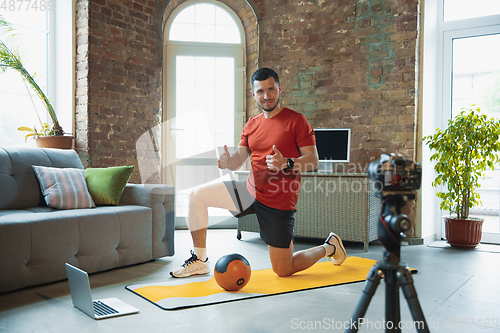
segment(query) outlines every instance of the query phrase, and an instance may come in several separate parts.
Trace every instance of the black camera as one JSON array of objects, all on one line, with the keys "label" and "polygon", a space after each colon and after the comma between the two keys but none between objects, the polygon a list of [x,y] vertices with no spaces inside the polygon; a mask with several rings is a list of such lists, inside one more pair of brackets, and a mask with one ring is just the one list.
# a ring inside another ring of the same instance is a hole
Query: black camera
[{"label": "black camera", "polygon": [[419,189],[421,185],[421,168],[420,164],[406,159],[401,155],[392,153],[393,154],[382,154],[380,159],[369,164],[367,172],[369,177],[375,181],[375,195],[378,197],[383,198],[389,195],[404,195],[409,199],[413,199],[415,196],[413,190]]}]

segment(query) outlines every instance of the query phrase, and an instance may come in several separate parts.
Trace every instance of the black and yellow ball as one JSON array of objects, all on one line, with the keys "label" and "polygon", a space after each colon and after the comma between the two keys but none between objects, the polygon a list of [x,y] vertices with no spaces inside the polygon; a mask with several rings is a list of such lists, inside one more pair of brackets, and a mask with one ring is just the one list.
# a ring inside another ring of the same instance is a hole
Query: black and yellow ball
[{"label": "black and yellow ball", "polygon": [[251,268],[247,259],[239,254],[235,253],[221,257],[216,263],[214,271],[215,279],[219,286],[228,291],[237,291],[244,287],[249,281],[251,274]]}]

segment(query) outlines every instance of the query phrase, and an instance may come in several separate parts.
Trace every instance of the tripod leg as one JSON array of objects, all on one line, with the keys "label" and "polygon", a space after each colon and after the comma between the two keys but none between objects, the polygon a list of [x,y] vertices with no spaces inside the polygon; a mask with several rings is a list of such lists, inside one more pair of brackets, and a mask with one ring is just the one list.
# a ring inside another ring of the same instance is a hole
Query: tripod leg
[{"label": "tripod leg", "polygon": [[360,298],[351,319],[350,327],[345,330],[346,333],[351,333],[358,332],[359,328],[359,322],[364,316],[371,300],[381,279],[380,269],[378,268],[378,264],[375,264],[371,269],[368,275]]},{"label": "tripod leg", "polygon": [[408,269],[403,269],[398,276],[398,281],[401,288],[408,304],[411,313],[413,318],[415,327],[419,333],[428,333],[430,332],[417,296],[416,290],[413,283],[413,279],[411,274]]},{"label": "tripod leg", "polygon": [[389,269],[385,271],[386,295],[385,314],[387,325],[386,332],[393,332],[400,333],[401,329],[399,328],[400,320],[400,301],[399,294],[398,277],[397,270]]}]

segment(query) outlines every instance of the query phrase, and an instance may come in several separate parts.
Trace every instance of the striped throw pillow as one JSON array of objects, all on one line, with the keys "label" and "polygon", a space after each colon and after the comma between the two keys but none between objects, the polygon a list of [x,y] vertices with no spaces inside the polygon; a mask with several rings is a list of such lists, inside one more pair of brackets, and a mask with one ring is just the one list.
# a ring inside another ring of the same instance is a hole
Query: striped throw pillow
[{"label": "striped throw pillow", "polygon": [[95,205],[89,192],[85,178],[85,172],[83,169],[71,168],[59,168],[39,166],[32,166],[35,174],[39,182],[41,190],[47,205],[54,208],[63,209],[94,208]]}]

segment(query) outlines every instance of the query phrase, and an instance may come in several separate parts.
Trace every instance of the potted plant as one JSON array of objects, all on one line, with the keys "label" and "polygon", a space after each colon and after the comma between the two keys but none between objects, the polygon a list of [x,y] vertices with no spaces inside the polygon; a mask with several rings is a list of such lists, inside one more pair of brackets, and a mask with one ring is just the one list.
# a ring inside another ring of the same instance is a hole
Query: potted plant
[{"label": "potted plant", "polygon": [[29,87],[33,90],[43,103],[52,121],[52,126],[42,122],[35,107],[35,109],[41,129],[25,127],[19,127],[18,130],[30,132],[25,136],[25,140],[32,138],[36,140],[39,147],[71,148],[73,136],[64,136],[64,132],[59,123],[54,109],[50,101],[42,89],[38,84],[34,75],[30,74],[26,69],[19,48],[15,46],[15,36],[13,28],[0,16],[0,32],[3,32],[0,36],[0,73],[11,69],[17,71],[21,76],[26,85],[27,90],[31,99],[31,93]]},{"label": "potted plant", "polygon": [[436,161],[435,170],[437,175],[432,185],[436,187],[442,185],[447,189],[442,192],[438,192],[437,196],[441,199],[440,208],[448,211],[454,215],[445,218],[445,233],[449,244],[455,247],[467,247],[474,248],[481,240],[483,220],[469,216],[469,209],[480,204],[480,195],[476,192],[476,188],[480,187],[479,179],[484,177],[484,171],[489,168],[493,169],[500,159],[497,153],[500,149],[500,122],[481,113],[479,107],[473,106],[469,109],[463,108],[460,114],[448,121],[448,126],[445,131],[438,129],[434,135],[425,136],[423,139],[430,149],[435,151],[430,160]]}]

